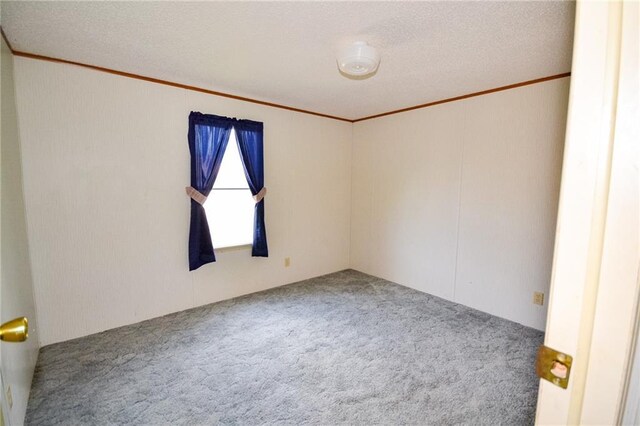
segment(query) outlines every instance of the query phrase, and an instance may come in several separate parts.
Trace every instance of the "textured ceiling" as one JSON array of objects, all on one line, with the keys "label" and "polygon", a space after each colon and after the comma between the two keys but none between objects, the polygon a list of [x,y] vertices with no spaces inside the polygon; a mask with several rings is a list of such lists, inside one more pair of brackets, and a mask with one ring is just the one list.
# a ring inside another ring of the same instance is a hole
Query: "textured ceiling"
[{"label": "textured ceiling", "polygon": [[[367,2],[8,2],[2,1],[2,26],[14,50],[59,58],[177,82],[352,119],[570,71],[575,3],[571,2]],[[334,55],[339,46],[363,39],[379,49],[382,59],[378,72],[367,80],[351,80],[339,74]]]}]

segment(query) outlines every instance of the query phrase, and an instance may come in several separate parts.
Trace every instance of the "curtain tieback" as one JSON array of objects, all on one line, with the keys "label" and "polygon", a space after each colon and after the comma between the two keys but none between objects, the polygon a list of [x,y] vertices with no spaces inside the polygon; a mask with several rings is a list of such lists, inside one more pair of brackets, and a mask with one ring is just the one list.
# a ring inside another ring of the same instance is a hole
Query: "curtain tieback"
[{"label": "curtain tieback", "polygon": [[187,195],[192,199],[201,205],[204,205],[208,197],[204,195],[192,187],[190,186],[185,188]]},{"label": "curtain tieback", "polygon": [[265,196],[267,191],[266,187],[263,187],[257,194],[253,196],[254,199],[256,204],[262,201]]}]

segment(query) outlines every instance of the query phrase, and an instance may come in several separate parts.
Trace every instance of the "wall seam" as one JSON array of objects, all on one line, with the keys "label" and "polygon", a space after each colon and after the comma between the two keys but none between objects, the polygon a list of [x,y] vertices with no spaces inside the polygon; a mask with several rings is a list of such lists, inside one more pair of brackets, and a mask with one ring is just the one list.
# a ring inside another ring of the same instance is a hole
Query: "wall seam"
[{"label": "wall seam", "polygon": [[353,205],[353,198],[354,190],[353,192],[354,169],[354,125],[353,121],[350,125],[351,134],[350,141],[350,161],[349,174],[350,183],[349,206],[349,217],[348,226],[349,232],[348,255],[348,268],[353,269],[352,253],[352,239]]},{"label": "wall seam", "polygon": [[466,136],[463,131],[461,139],[460,160],[458,188],[457,212],[456,229],[456,233],[455,258],[453,276],[453,301],[457,302],[456,291],[457,293],[457,279],[459,255],[460,235],[460,222],[462,205],[461,207],[462,193],[462,184],[464,163],[464,159]]}]

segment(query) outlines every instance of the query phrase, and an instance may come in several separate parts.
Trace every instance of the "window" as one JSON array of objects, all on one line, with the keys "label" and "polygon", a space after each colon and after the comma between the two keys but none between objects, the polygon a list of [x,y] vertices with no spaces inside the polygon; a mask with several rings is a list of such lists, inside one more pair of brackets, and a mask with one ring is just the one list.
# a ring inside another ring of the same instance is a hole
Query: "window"
[{"label": "window", "polygon": [[206,264],[216,261],[214,249],[226,247],[251,244],[251,257],[268,257],[268,248],[265,221],[265,201],[263,143],[264,125],[260,122],[219,116],[192,111],[189,115],[189,126],[188,137],[191,169],[190,186],[185,188],[187,195],[191,198],[188,254],[190,272]]},{"label": "window", "polygon": [[215,249],[252,244],[253,240],[253,226],[255,202],[249,188],[237,144],[235,130],[232,129],[228,144],[222,160],[219,172],[212,189],[204,205],[211,232],[212,243]]}]

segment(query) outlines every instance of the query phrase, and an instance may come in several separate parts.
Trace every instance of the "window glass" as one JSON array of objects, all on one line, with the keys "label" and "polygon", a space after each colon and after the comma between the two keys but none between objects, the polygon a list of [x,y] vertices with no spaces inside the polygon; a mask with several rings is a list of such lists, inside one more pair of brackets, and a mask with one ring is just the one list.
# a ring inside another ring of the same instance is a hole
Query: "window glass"
[{"label": "window glass", "polygon": [[220,248],[251,244],[253,240],[254,201],[248,186],[236,140],[235,132],[233,129],[222,161],[220,169],[212,190],[204,205],[212,235],[213,248]]},{"label": "window glass", "polygon": [[243,166],[237,144],[235,130],[231,129],[230,137],[221,165],[218,175],[214,184],[213,189],[243,188],[248,189],[248,184],[245,175]]}]

